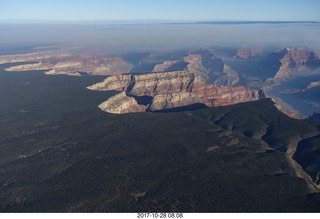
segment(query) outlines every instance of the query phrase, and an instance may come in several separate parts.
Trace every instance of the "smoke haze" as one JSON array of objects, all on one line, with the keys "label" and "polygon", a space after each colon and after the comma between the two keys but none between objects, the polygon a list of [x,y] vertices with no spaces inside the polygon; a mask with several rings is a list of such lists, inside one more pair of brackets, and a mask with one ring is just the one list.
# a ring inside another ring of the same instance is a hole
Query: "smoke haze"
[{"label": "smoke haze", "polygon": [[0,40],[0,44],[24,43],[45,44],[63,44],[81,46],[93,49],[107,50],[110,53],[122,53],[143,51],[194,48],[206,48],[214,46],[250,46],[263,47],[272,45],[282,47],[305,46],[318,50],[320,47],[319,43],[320,27],[320,23],[242,23],[238,24],[234,23],[221,24],[217,23],[202,24],[124,24],[120,25],[102,24],[91,25],[79,24],[0,24],[1,31]]}]

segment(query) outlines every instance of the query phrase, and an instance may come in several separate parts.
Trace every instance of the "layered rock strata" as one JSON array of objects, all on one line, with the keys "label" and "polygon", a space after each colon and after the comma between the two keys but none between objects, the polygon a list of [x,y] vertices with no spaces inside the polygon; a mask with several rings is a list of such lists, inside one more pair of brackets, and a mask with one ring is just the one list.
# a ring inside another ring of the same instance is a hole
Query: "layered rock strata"
[{"label": "layered rock strata", "polygon": [[139,105],[135,99],[135,98],[127,96],[126,92],[122,92],[110,98],[106,101],[100,104],[99,107],[100,108],[105,111],[110,113],[117,114],[122,114],[136,112],[143,112],[145,111],[147,107],[143,105]]},{"label": "layered rock strata", "polygon": [[[132,112],[153,111],[158,111],[188,106],[195,104],[203,104],[204,106],[211,107],[224,106],[242,102],[257,100],[266,97],[262,91],[250,90],[240,86],[234,87],[223,87],[212,84],[206,84],[200,76],[184,71],[176,71],[174,72],[151,73],[135,75],[133,74],[128,74],[117,76],[113,76],[109,77],[102,82],[96,84],[88,87],[88,89],[95,90],[106,91],[111,90],[122,91],[121,93],[113,97],[102,103],[99,107],[106,112],[119,114]],[[150,101],[139,104],[137,100],[144,97],[148,97]]]},{"label": "layered rock strata", "polygon": [[320,55],[309,49],[304,48],[300,48],[296,49],[287,48],[281,51],[281,52],[286,54],[280,59],[280,61],[281,65],[274,78],[279,80],[283,80],[288,78],[292,78],[296,76],[304,76],[314,74],[319,74],[320,72]]},{"label": "layered rock strata", "polygon": [[224,63],[223,60],[217,57],[210,52],[208,51],[199,54],[190,54],[184,57],[185,62],[189,63],[186,70],[191,73],[201,76],[205,81],[209,83],[213,83],[219,85],[225,85],[232,86],[239,83],[239,77],[237,73],[229,66]]},{"label": "layered rock strata", "polygon": [[179,92],[177,93],[171,93],[155,95],[152,102],[148,107],[149,112],[150,111],[161,111],[161,110],[177,108],[185,106],[190,105],[201,103],[201,98],[198,96],[194,94],[187,92]]}]

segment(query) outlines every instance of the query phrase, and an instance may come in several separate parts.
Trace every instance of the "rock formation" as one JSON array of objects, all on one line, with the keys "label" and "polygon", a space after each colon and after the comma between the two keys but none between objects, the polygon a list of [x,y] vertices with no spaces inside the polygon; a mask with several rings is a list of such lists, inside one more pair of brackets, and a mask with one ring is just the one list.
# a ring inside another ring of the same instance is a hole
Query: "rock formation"
[{"label": "rock formation", "polygon": [[196,84],[196,86],[204,86],[205,82],[200,77],[188,72],[182,71],[178,71],[174,72],[151,73],[141,74],[125,74],[118,76],[112,76],[105,79],[104,81],[88,87],[89,89],[96,90],[100,90],[104,91],[111,90],[121,91],[125,90],[131,94],[138,96],[153,96],[157,94],[163,94],[181,92],[181,91],[190,92],[193,86]]},{"label": "rock formation", "polygon": [[[149,111],[158,111],[188,106],[195,104],[203,104],[208,107],[226,106],[227,105],[243,102],[257,100],[265,97],[263,91],[251,90],[239,86],[235,87],[223,87],[212,84],[206,84],[201,77],[192,73],[183,71],[176,71],[172,72],[155,73],[137,74],[127,74],[109,77],[102,82],[96,84],[88,87],[88,89],[106,91],[111,90],[122,91],[121,93],[112,97],[100,105],[99,107],[106,112],[119,114],[123,113]],[[149,101],[139,105],[137,98],[149,97]]]},{"label": "rock formation", "polygon": [[239,77],[237,73],[229,66],[224,63],[223,60],[217,57],[211,52],[208,50],[197,50],[195,51],[182,51],[163,53],[151,53],[139,58],[139,61],[135,60],[135,67],[133,72],[145,72],[143,73],[154,72],[187,71],[194,74],[202,77],[206,82],[210,83],[214,83],[220,85],[226,85],[230,86],[236,85],[239,81]]},{"label": "rock formation", "polygon": [[184,57],[184,61],[190,64],[187,65],[187,69],[190,73],[194,73],[202,77],[203,79],[208,80],[208,78],[209,70],[204,67],[202,63],[202,56],[199,54],[191,54],[189,55]]},{"label": "rock formation", "polygon": [[152,102],[148,108],[149,111],[161,111],[161,110],[177,108],[195,104],[200,103],[201,103],[201,98],[198,96],[194,94],[187,92],[179,92],[177,93],[171,93],[155,95],[152,101]]},{"label": "rock formation", "polygon": [[88,87],[88,89],[95,90],[103,91],[114,90],[119,91],[123,91],[125,87],[127,87],[131,80],[131,76],[128,74],[123,74],[125,75],[113,76],[107,77],[104,81],[93,85]]},{"label": "rock formation", "polygon": [[260,99],[265,97],[265,94],[261,91],[247,89],[241,86],[232,87],[226,86],[220,86],[213,84],[207,84],[204,86],[200,87],[196,87],[192,90],[192,94],[193,93],[200,97],[202,101],[206,106],[211,107],[225,106],[243,102],[252,101]]},{"label": "rock formation", "polygon": [[222,59],[218,58],[208,51],[204,51],[204,52],[192,54],[184,57],[185,62],[189,63],[186,70],[191,73],[201,76],[205,81],[209,83],[213,83],[219,85],[224,85],[231,86],[236,85],[239,81],[239,77],[237,73],[229,66],[224,63]]},{"label": "rock formation", "polygon": [[135,98],[127,96],[125,92],[122,92],[110,98],[106,101],[100,104],[99,107],[100,108],[105,111],[108,112],[116,114],[120,114],[136,112],[141,112],[145,111],[147,107],[143,105],[139,105],[135,99]]},{"label": "rock formation", "polygon": [[297,76],[302,76],[320,73],[320,61],[319,54],[316,53],[309,49],[304,48],[300,48],[296,49],[287,48],[282,51],[280,51],[285,53],[285,55],[280,59],[281,65],[274,78],[279,80],[283,80]]}]

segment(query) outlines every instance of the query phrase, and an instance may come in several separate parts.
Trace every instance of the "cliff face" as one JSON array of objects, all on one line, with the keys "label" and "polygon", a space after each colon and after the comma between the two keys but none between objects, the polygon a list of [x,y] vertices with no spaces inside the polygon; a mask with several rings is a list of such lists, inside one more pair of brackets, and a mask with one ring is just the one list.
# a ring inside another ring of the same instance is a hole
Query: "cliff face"
[{"label": "cliff face", "polygon": [[213,83],[219,85],[225,85],[229,86],[237,84],[239,81],[239,77],[237,73],[229,66],[224,63],[222,59],[218,58],[208,51],[197,54],[191,54],[185,57],[184,56],[184,61],[189,63],[186,70],[202,77],[205,81],[209,83]]},{"label": "cliff face", "polygon": [[93,85],[88,87],[89,89],[96,90],[106,91],[111,90],[121,91],[125,90],[131,94],[138,96],[153,96],[158,94],[175,93],[184,91],[186,92],[190,92],[193,86],[204,86],[205,82],[200,77],[188,72],[180,71],[171,72],[138,74],[125,74],[117,76],[112,76],[107,78],[102,82]]},{"label": "cliff face", "polygon": [[107,78],[102,82],[98,83],[88,87],[87,88],[92,90],[107,91],[109,90],[122,91],[128,86],[131,80],[131,75],[126,74],[128,75],[111,76]]},{"label": "cliff face", "polygon": [[[134,95],[139,96],[154,96],[158,94],[163,94],[183,92],[190,92],[195,84],[194,80],[196,76],[187,72],[177,71],[178,72],[156,73],[149,74],[133,75],[132,80],[129,85],[127,91]],[[204,85],[204,81],[197,80],[197,85]]]},{"label": "cliff face", "polygon": [[158,111],[175,108],[182,107],[195,104],[200,103],[202,102],[200,97],[194,94],[187,92],[179,92],[177,93],[169,93],[165,94],[155,95],[151,103],[148,108],[148,110],[153,111]]},{"label": "cliff face", "polygon": [[213,53],[208,50],[198,50],[196,51],[192,51],[160,53],[151,53],[139,58],[139,61],[135,60],[135,67],[132,72],[159,72],[182,71],[186,71],[200,76],[208,83],[214,83],[220,85],[226,85],[230,86],[239,83],[239,77],[237,73],[231,67],[226,65],[221,58],[216,57]]},{"label": "cliff face", "polygon": [[208,84],[206,85],[201,87],[197,87],[191,92],[193,93],[200,97],[202,101],[206,106],[210,107],[225,106],[243,102],[252,101],[260,99],[265,97],[264,93],[261,91],[247,89],[244,87],[239,86],[235,87],[223,87],[212,84]]},{"label": "cliff face", "polygon": [[191,54],[189,55],[184,57],[184,61],[190,64],[187,65],[187,69],[190,73],[194,73],[202,77],[203,79],[208,80],[208,76],[209,70],[204,67],[202,63],[202,56],[199,54]]},{"label": "cliff face", "polygon": [[[122,113],[148,111],[158,111],[182,107],[197,104],[203,104],[209,107],[224,106],[237,103],[256,100],[264,98],[264,93],[254,90],[250,90],[243,87],[222,87],[212,84],[206,84],[201,77],[188,72],[180,71],[174,71],[176,72],[152,73],[136,75],[129,75],[113,76],[106,79],[104,81],[88,87],[88,89],[105,91],[112,90],[123,91],[123,92],[109,99],[99,106],[103,110],[110,113]],[[150,98],[149,102],[140,105],[134,98],[145,97],[145,96]]]},{"label": "cliff face", "polygon": [[316,73],[320,73],[320,62],[319,55],[311,50],[303,48],[294,49],[288,48],[284,49],[285,54],[280,60],[281,65],[275,76],[276,79],[284,79],[293,77],[298,76],[302,76]]},{"label": "cliff face", "polygon": [[110,98],[106,101],[100,104],[98,107],[104,111],[111,113],[118,114],[122,114],[136,112],[143,112],[146,110],[146,106],[142,105],[139,105],[135,99],[135,98],[127,96],[125,92],[122,92]]}]

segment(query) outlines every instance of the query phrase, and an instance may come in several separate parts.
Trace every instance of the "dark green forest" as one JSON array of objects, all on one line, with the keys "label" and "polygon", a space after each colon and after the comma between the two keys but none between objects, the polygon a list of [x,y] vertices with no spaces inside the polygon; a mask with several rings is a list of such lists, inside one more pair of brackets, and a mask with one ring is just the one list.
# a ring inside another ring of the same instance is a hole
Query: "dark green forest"
[{"label": "dark green forest", "polygon": [[[319,122],[312,120],[297,120],[290,118],[278,111],[270,99],[224,107],[202,109],[193,111],[158,113],[139,113],[120,115],[109,114],[101,111],[97,106],[116,92],[97,92],[86,89],[86,87],[102,80],[99,76],[90,77],[48,76],[40,72],[9,73],[0,71],[0,212],[7,212],[320,212],[320,194],[313,189],[311,179],[298,177],[287,152],[295,144],[299,143],[294,158],[315,180],[319,171],[319,157],[305,160],[303,156],[311,150],[319,152]],[[310,140],[312,144],[306,144]]]}]

